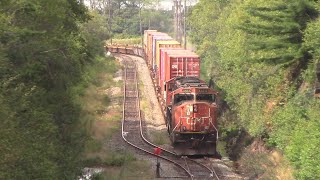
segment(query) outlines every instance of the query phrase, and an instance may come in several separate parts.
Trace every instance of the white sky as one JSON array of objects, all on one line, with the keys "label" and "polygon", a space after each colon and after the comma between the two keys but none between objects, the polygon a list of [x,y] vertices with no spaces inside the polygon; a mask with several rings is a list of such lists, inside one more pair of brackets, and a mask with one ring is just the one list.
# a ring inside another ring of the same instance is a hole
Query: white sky
[{"label": "white sky", "polygon": [[[174,0],[160,0],[160,6],[158,8],[167,10],[171,10],[173,5]],[[186,0],[187,6],[194,5],[200,1],[198,0]],[[88,7],[89,5],[89,0],[84,0],[84,2]],[[153,7],[157,8],[156,5],[157,7],[156,3],[155,3]],[[185,0],[181,0],[183,6],[184,1]]]},{"label": "white sky", "polygon": [[[160,3],[160,8],[163,9],[170,10],[172,7],[173,5],[173,1],[175,0],[161,0]],[[188,0],[186,1],[187,5],[188,6],[196,4],[199,0]],[[182,6],[184,2],[184,0],[180,0],[182,1]]]}]

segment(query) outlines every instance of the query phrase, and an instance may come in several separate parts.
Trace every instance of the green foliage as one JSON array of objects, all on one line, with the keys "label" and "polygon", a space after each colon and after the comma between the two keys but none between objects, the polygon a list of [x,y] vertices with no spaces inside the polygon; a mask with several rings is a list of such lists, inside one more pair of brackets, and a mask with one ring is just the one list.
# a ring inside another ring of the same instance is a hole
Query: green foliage
[{"label": "green foliage", "polygon": [[[79,120],[81,105],[76,102],[77,97],[83,93],[89,79],[87,72],[89,64],[96,64],[94,56],[102,54],[101,42],[105,39],[99,39],[105,37],[103,30],[93,26],[101,22],[94,16],[93,20],[83,25],[81,24],[89,20],[89,16],[85,7],[75,0],[60,0],[54,1],[44,0],[40,1],[36,0],[25,1],[21,0],[0,1],[0,99],[1,105],[0,116],[0,179],[76,179],[82,168],[81,155],[84,150],[84,144],[87,134],[83,123]],[[95,29],[89,32],[90,27]]]},{"label": "green foliage", "polygon": [[92,153],[100,151],[102,147],[102,143],[95,139],[91,138],[88,140],[87,141],[85,145],[85,151],[88,152],[94,152]]},{"label": "green foliage", "polygon": [[248,42],[246,43],[249,54],[249,60],[261,61],[269,63],[274,63],[278,64],[285,63],[292,61],[296,61],[302,58],[305,52],[301,51],[302,39],[302,33],[306,26],[306,22],[315,15],[315,7],[312,7],[311,2],[302,0],[298,1],[293,0],[288,2],[275,0],[266,2],[267,1],[250,1],[250,0],[243,3],[243,7],[246,13],[245,13],[239,26],[240,29],[247,33]]},{"label": "green foliage", "polygon": [[81,26],[81,30],[88,47],[88,48],[92,50],[90,52],[93,57],[100,54],[102,57],[105,51],[104,47],[105,43],[104,40],[108,39],[110,36],[109,31],[108,33],[107,21],[106,17],[101,15],[98,12],[94,11],[90,13],[90,14],[92,18],[91,20]]},{"label": "green foliage", "polygon": [[108,106],[109,105],[111,101],[109,97],[107,96],[106,95],[103,99],[103,102],[105,106]]},{"label": "green foliage", "polygon": [[122,166],[129,162],[133,161],[137,160],[136,159],[133,154],[126,152],[112,152],[110,156],[104,159],[99,158],[101,157],[87,158],[83,163],[88,167],[100,165],[109,166]]},{"label": "green foliage", "polygon": [[280,110],[275,113],[273,121],[273,127],[270,139],[270,141],[277,145],[280,149],[284,151],[286,155],[296,168],[297,170],[296,177],[299,179],[319,179],[319,168],[317,165],[320,161],[319,149],[320,141],[319,142],[320,135],[319,131],[320,123],[319,119],[320,115],[319,111],[320,105],[319,101],[315,100],[310,100],[310,97],[301,95],[293,99],[287,104],[285,108]]},{"label": "green foliage", "polygon": [[[107,25],[109,34],[118,38],[130,38],[134,36],[140,36],[144,29],[156,29],[162,32],[170,32],[172,29],[173,22],[172,24],[173,15],[172,11],[156,10],[154,6],[155,2],[150,0],[109,0],[94,0],[89,2],[88,2],[91,9],[95,10],[106,18],[105,24]],[[141,28],[142,32],[140,32],[140,21],[141,23]]]},{"label": "green foliage", "polygon": [[109,158],[105,159],[104,164],[104,165],[113,166],[122,166],[126,163],[130,162],[131,161],[135,161],[136,159],[133,154],[127,153],[128,152],[124,152],[122,153],[116,153],[112,156]]},{"label": "green foliage", "polygon": [[143,30],[148,29],[155,29],[159,31],[160,32],[166,32],[168,33],[173,32],[173,25],[172,20],[173,22],[173,14],[171,11],[159,10],[151,10],[145,9],[147,10],[143,10],[141,15],[142,17],[142,28]]},{"label": "green foliage", "polygon": [[104,179],[103,175],[99,173],[96,173],[92,175],[91,179],[94,180],[103,180]]},{"label": "green foliage", "polygon": [[248,131],[252,136],[266,138],[270,136],[269,143],[281,149],[297,170],[296,177],[300,179],[317,179],[318,175],[312,174],[312,170],[317,172],[319,161],[316,148],[319,144],[317,131],[318,121],[315,117],[320,117],[317,111],[318,101],[314,100],[310,95],[315,77],[315,67],[319,57],[319,30],[320,26],[318,17],[319,3],[311,0],[280,0],[265,1],[261,0],[210,1],[204,0],[197,4],[189,18],[192,29],[191,38],[203,60],[203,74],[205,78],[213,77],[216,85],[223,91],[223,95],[229,106],[238,116],[230,119],[235,123],[223,123],[225,130],[233,129],[235,125]]}]

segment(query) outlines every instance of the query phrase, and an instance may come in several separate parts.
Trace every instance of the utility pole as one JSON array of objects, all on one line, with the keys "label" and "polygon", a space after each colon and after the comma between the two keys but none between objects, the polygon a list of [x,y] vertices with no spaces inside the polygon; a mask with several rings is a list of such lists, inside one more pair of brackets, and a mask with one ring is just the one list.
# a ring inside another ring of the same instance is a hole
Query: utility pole
[{"label": "utility pole", "polygon": [[141,0],[139,0],[139,19],[140,29],[141,43],[141,47],[143,47],[143,41],[142,26],[141,11],[142,7],[141,2]]},{"label": "utility pole", "polygon": [[113,37],[112,32],[112,12],[111,14],[112,10],[112,0],[108,0],[108,15],[109,13],[108,23],[110,36],[110,40],[111,42],[110,43],[112,44],[112,35]]},{"label": "utility pole", "polygon": [[187,40],[186,37],[186,8],[187,8],[186,4],[186,0],[184,0],[184,31],[183,29],[184,33],[184,49],[186,49]]},{"label": "utility pole", "polygon": [[175,37],[181,44],[182,42],[182,25],[181,18],[182,20],[181,4],[181,0],[174,0],[174,8],[175,30]]}]

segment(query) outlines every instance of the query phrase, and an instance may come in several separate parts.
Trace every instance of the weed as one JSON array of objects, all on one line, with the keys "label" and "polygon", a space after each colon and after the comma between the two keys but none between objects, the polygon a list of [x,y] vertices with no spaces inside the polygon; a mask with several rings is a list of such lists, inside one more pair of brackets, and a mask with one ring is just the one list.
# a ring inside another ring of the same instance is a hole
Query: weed
[{"label": "weed", "polygon": [[226,142],[222,141],[218,141],[217,143],[217,147],[215,148],[217,148],[217,152],[219,152],[219,154],[223,157],[227,157],[228,155],[225,148],[226,146]]},{"label": "weed", "polygon": [[96,173],[92,175],[91,180],[101,180],[105,179],[102,174],[98,173]]},{"label": "weed", "polygon": [[87,167],[91,167],[99,165],[103,164],[102,163],[102,161],[100,157],[94,157],[92,158],[88,158],[84,160],[82,164]]},{"label": "weed", "polygon": [[170,144],[170,143],[167,132],[166,130],[158,131],[159,130],[151,132],[151,138],[154,143],[158,145],[169,144]]},{"label": "weed", "polygon": [[149,163],[145,161],[132,161],[125,165],[121,170],[119,175],[119,179],[155,179],[154,174],[154,173],[150,171],[150,163]]},{"label": "weed", "polygon": [[111,101],[110,97],[109,96],[105,96],[103,99],[103,103],[105,106],[109,106]]},{"label": "weed", "polygon": [[133,154],[125,152],[126,153],[115,153],[110,157],[105,159],[104,164],[104,165],[113,166],[121,166],[128,162],[133,161],[137,160],[136,159]]},{"label": "weed", "polygon": [[251,152],[249,149],[245,150],[241,157],[240,162],[242,171],[250,178],[248,179],[276,179],[274,169],[274,165],[270,159],[269,158],[267,153],[259,152]]},{"label": "weed", "polygon": [[[137,37],[138,38],[125,38],[119,37],[119,39],[112,39],[112,42],[114,44],[129,45],[133,45],[140,44],[141,42],[141,38]],[[112,43],[109,41],[107,41],[107,45],[108,44]]]},{"label": "weed", "polygon": [[102,147],[102,143],[99,141],[95,139],[91,138],[86,142],[85,147],[85,151],[88,152],[96,152],[100,151]]}]

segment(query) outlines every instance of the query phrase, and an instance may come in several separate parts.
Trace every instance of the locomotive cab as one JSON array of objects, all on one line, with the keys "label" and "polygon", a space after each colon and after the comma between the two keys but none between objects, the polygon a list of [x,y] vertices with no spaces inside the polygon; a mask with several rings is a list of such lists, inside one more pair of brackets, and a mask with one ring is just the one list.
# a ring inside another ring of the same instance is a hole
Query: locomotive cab
[{"label": "locomotive cab", "polygon": [[171,87],[170,92],[168,88],[167,107],[167,121],[168,131],[172,142],[175,146],[184,145],[181,149],[185,150],[182,154],[192,155],[193,153],[196,154],[212,155],[216,153],[215,150],[216,143],[218,136],[216,116],[217,110],[216,100],[217,92],[210,88],[209,88],[207,84],[195,77],[178,77],[169,82]]}]

